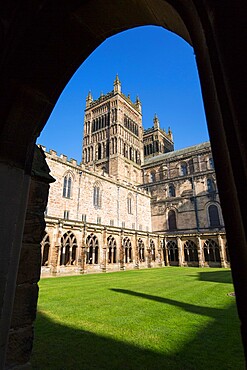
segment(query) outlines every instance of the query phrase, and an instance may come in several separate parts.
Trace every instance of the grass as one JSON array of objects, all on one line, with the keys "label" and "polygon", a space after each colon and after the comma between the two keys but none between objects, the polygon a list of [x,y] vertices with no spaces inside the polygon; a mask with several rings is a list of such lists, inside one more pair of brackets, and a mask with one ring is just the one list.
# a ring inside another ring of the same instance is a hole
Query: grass
[{"label": "grass", "polygon": [[35,328],[35,339],[32,360],[33,369],[47,370],[92,369],[140,369],[203,370],[224,369],[243,370],[245,366],[235,302],[235,298],[226,294],[233,291],[230,269],[211,269],[168,267],[170,268],[128,271],[108,274],[96,274],[79,276],[41,279],[40,284],[39,304]]}]

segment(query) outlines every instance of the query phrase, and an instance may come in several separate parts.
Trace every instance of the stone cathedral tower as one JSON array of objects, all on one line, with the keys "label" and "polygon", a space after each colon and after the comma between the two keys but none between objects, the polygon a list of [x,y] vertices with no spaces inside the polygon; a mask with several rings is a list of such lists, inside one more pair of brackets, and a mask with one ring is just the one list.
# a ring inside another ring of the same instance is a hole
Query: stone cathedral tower
[{"label": "stone cathedral tower", "polygon": [[131,101],[129,96],[124,95],[121,91],[121,84],[117,75],[114,82],[114,90],[104,95],[103,94],[96,100],[93,99],[90,91],[86,99],[86,104],[84,124],[83,153],[82,160],[85,165],[91,165],[99,168],[110,175],[122,180],[136,184],[142,183],[141,170],[141,166],[144,160],[143,153],[143,134],[141,104],[138,96],[135,102]]}]

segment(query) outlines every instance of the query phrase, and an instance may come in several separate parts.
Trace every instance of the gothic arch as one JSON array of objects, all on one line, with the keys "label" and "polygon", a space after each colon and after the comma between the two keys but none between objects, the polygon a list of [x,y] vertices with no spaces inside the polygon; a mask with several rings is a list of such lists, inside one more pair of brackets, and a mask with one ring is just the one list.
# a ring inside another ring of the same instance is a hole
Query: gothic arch
[{"label": "gothic arch", "polygon": [[140,237],[138,240],[138,253],[139,261],[140,263],[145,262],[145,246],[143,241]]},{"label": "gothic arch", "polygon": [[61,239],[60,261],[60,265],[66,266],[73,265],[76,263],[77,255],[77,241],[75,236],[71,231],[67,231],[69,232],[64,233]]},{"label": "gothic arch", "polygon": [[48,266],[49,262],[50,252],[50,238],[48,234],[46,233],[41,243],[41,266]]},{"label": "gothic arch", "polygon": [[126,236],[123,240],[123,244],[124,254],[125,263],[129,263],[132,262],[132,245],[130,239],[127,237]]},{"label": "gothic arch", "polygon": [[204,258],[205,262],[212,263],[219,263],[221,262],[219,245],[218,244],[217,242],[211,239],[207,239],[204,243],[203,250],[204,254]]},{"label": "gothic arch", "polygon": [[168,260],[170,265],[178,265],[179,259],[178,252],[178,248],[177,241],[175,240],[168,240],[166,246],[168,256]]},{"label": "gothic arch", "polygon": [[177,210],[174,208],[171,208],[167,209],[167,230],[172,231],[178,230],[177,229]]},{"label": "gothic arch", "polygon": [[184,244],[184,258],[187,263],[190,264],[194,265],[195,263],[197,266],[199,261],[198,256],[198,249],[196,243],[192,240],[188,239],[190,240],[185,241]]},{"label": "gothic arch", "polygon": [[86,238],[87,253],[86,256],[86,263],[90,265],[98,264],[99,262],[99,244],[97,236],[92,233]]},{"label": "gothic arch", "polygon": [[108,254],[108,262],[109,264],[118,262],[117,261],[117,246],[115,238],[111,235],[107,237]]},{"label": "gothic arch", "polygon": [[223,224],[222,216],[221,214],[221,210],[220,206],[218,202],[208,202],[206,206],[207,213],[208,223],[209,228],[221,228]]}]

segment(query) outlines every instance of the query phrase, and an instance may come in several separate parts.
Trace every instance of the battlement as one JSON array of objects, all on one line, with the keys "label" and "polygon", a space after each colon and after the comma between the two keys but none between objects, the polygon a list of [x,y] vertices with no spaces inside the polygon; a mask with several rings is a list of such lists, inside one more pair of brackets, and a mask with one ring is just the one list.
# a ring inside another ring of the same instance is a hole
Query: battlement
[{"label": "battlement", "polygon": [[38,144],[38,148],[39,147],[43,150],[46,155],[47,156],[60,162],[77,167],[85,167],[76,161],[78,160],[76,160],[72,158],[68,159],[67,155],[63,154],[58,155],[56,151],[52,149],[46,150],[48,149],[44,146],[40,144]]},{"label": "battlement", "polygon": [[99,104],[100,103],[105,101],[112,97],[114,95],[114,91],[112,91],[106,94],[101,94],[99,98],[95,100],[92,100],[92,102],[90,102],[89,107],[86,109],[91,108]]}]

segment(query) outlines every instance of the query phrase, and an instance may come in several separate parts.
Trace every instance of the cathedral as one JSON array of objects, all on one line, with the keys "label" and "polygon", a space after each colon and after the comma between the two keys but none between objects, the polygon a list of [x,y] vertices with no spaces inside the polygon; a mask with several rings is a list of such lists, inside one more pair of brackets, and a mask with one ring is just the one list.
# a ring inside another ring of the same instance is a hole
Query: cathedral
[{"label": "cathedral", "polygon": [[58,156],[54,150],[47,151],[43,148],[52,177],[56,180],[51,184],[45,217],[46,223],[46,233],[42,242],[42,276],[89,273],[168,266],[200,266],[229,267],[229,258],[223,218],[217,188],[213,159],[209,142],[203,143],[175,151],[171,128],[166,131],[161,128],[157,114],[153,120],[153,126],[145,130],[142,125],[142,107],[138,96],[134,102],[121,91],[121,82],[116,75],[112,91],[94,100],[90,91],[86,99],[82,153],[82,164],[64,155]]}]

